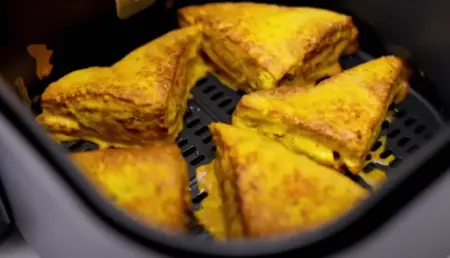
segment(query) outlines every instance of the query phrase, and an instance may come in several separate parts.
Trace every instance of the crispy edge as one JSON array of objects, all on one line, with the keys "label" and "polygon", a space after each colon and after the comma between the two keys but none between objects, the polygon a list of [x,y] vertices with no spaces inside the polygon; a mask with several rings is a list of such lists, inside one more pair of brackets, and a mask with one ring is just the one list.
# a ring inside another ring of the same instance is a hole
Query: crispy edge
[{"label": "crispy edge", "polygon": [[[88,87],[67,98],[63,98],[59,91],[51,91],[56,86],[50,87],[44,93],[42,99],[42,105],[44,113],[37,117],[37,122],[52,131],[45,121],[48,113],[52,114],[52,110],[63,110],[68,101],[82,97],[103,100],[106,98],[112,98],[119,102],[122,106],[135,107],[145,112],[141,114],[142,118],[151,116],[159,120],[157,131],[167,129],[167,136],[162,133],[160,138],[170,137],[173,141],[183,127],[178,124],[182,123],[183,116],[187,108],[187,100],[189,97],[189,91],[191,86],[186,84],[192,82],[190,78],[191,74],[190,70],[185,67],[194,59],[198,57],[195,55],[184,58],[180,58],[187,55],[186,53],[193,51],[198,52],[202,37],[202,32],[200,26],[192,26],[194,27],[180,30],[186,30],[189,37],[188,42],[184,46],[176,59],[176,63],[171,81],[171,85],[159,102],[149,104],[137,105],[130,96],[125,96],[119,95],[117,96],[101,92],[91,92],[87,91]],[[126,56],[129,56],[135,52],[144,50],[151,42],[145,44]],[[175,113],[175,117],[173,121],[169,121],[169,115],[171,112]],[[69,135],[68,133],[58,130],[57,134]],[[96,67],[95,69],[108,69]],[[169,132],[172,127],[174,132]],[[56,85],[59,81],[52,83]],[[123,144],[112,144],[118,146]],[[79,70],[72,73],[81,72]],[[151,104],[158,104],[156,106]],[[169,102],[173,103],[172,106]],[[177,76],[182,78],[176,78]],[[79,138],[79,136],[73,136]]]},{"label": "crispy edge", "polygon": [[151,219],[147,221],[144,217],[140,216],[139,211],[122,208],[131,215],[135,216],[145,222],[149,222],[151,226],[158,228],[169,230],[168,233],[178,233],[186,231],[193,214],[189,184],[187,164],[182,156],[180,149],[173,143],[165,141],[156,141],[142,148],[138,149],[129,148],[115,149],[107,149],[74,153],[70,153],[70,158],[90,183],[103,195],[109,200],[114,202],[115,197],[115,193],[106,187],[100,178],[96,174],[102,171],[94,171],[88,168],[89,165],[95,163],[112,164],[117,163],[117,166],[121,166],[120,157],[124,155],[131,155],[137,163],[141,157],[145,160],[149,157],[162,157],[161,162],[167,162],[171,164],[171,168],[170,172],[176,180],[181,179],[180,183],[182,198],[182,207],[179,207],[183,212],[184,217],[179,220],[173,220],[172,222],[159,225],[155,224]]},{"label": "crispy edge", "polygon": [[[246,203],[240,196],[243,190],[241,185],[244,175],[239,175],[245,167],[247,163],[236,163],[236,160],[232,158],[239,154],[233,148],[233,146],[240,143],[239,137],[231,132],[227,131],[231,125],[220,123],[214,123],[210,125],[211,134],[221,154],[216,158],[215,163],[225,162],[230,167],[224,167],[220,165],[216,168],[218,172],[218,176],[226,175],[230,187],[236,190],[228,197],[223,190],[222,193],[225,201],[228,200],[236,203],[235,207],[230,208],[229,204],[224,206],[226,219],[227,232],[229,237],[237,237],[252,236],[256,237],[263,236],[277,237],[281,232],[273,232],[277,235],[267,232],[259,234],[253,230],[260,228],[266,229],[268,225],[262,224],[250,225],[243,211],[249,208],[245,207]],[[368,194],[366,190],[345,176],[333,171],[329,168],[320,165],[302,155],[298,155],[288,152],[288,153],[299,157],[310,163],[315,165],[324,172],[328,172],[338,178],[342,179],[342,182],[348,182],[347,187],[352,188],[353,195],[354,199],[353,203],[356,204],[366,198]],[[316,223],[310,227],[298,228],[293,228],[292,231],[288,230],[284,232],[286,234],[310,230],[328,223]],[[350,210],[350,206],[346,211],[342,211],[339,215],[341,216]],[[250,155],[246,158],[249,161],[253,159],[254,155]],[[221,181],[221,188],[225,187],[224,178]],[[239,129],[251,133],[255,133],[244,129]],[[268,141],[277,141],[267,138]],[[232,224],[237,222],[241,225]],[[323,175],[318,177],[325,178]],[[232,231],[237,229],[238,231]]]},{"label": "crispy edge", "polygon": [[[408,91],[409,86],[408,81],[410,74],[404,65],[404,61],[397,57],[393,56],[380,57],[388,60],[394,71],[395,77],[391,87],[387,90],[380,89],[379,84],[369,85],[367,88],[380,103],[385,103],[383,110],[380,110],[381,114],[377,119],[373,120],[371,125],[368,126],[372,128],[373,133],[368,143],[358,145],[358,149],[349,149],[346,143],[349,141],[353,141],[357,140],[357,134],[351,139],[349,134],[345,137],[337,137],[330,126],[324,127],[319,124],[312,124],[296,119],[289,121],[290,117],[283,117],[286,123],[298,127],[307,136],[320,136],[319,138],[313,137],[313,138],[331,149],[339,149],[350,153],[354,152],[357,158],[361,160],[358,167],[346,167],[356,174],[361,170],[364,163],[364,158],[371,147],[376,140],[381,128],[381,125],[385,118],[389,107],[392,102],[399,102],[403,100]],[[259,108],[249,104],[246,100],[252,96],[248,95],[242,98],[233,114],[233,118],[237,117],[239,119],[255,122],[259,120],[266,123],[273,123],[268,119],[262,117],[255,119],[242,115],[249,112],[261,113],[262,112]],[[266,98],[282,99],[285,94],[294,94],[303,93],[309,90],[304,88],[296,87],[284,86],[275,89],[256,92],[252,94]],[[276,110],[269,110],[268,114],[264,117],[270,117],[272,112],[277,118],[281,113]],[[328,79],[329,80],[337,80],[339,76]],[[334,142],[333,146],[329,145],[329,141]]]},{"label": "crispy edge", "polygon": [[[297,61],[286,67],[280,66],[275,57],[269,55],[269,59],[265,53],[258,51],[254,51],[252,44],[242,44],[241,39],[237,36],[231,33],[233,30],[226,30],[222,36],[228,41],[241,48],[243,53],[247,53],[248,63],[256,62],[278,82],[282,81],[285,76],[291,76],[300,73],[306,73],[305,69],[313,69],[309,67],[301,65],[307,63],[322,52],[325,48],[331,48],[346,40],[344,38],[330,44],[326,39],[331,39],[335,34],[349,30],[350,34],[348,45],[344,49],[342,54],[352,54],[356,52],[358,48],[358,43],[357,39],[359,33],[350,16],[327,10],[325,10],[347,18],[340,22],[336,21],[330,29],[322,31],[317,36],[316,40],[312,41],[305,45],[306,53],[303,57],[299,56]],[[219,6],[223,4],[231,4],[229,3],[212,3],[201,6],[189,6],[178,10],[179,23],[183,26],[195,24],[203,24],[204,26],[213,28],[218,26],[218,22],[214,20],[212,22],[205,18],[201,8],[204,6],[209,7],[216,5]],[[295,8],[277,5],[255,3],[257,4],[271,6],[278,8]],[[195,13],[199,13],[199,20],[196,20]],[[250,3],[243,3],[233,3],[237,5]],[[262,88],[267,90],[267,87]],[[247,91],[248,89],[243,89]]]}]

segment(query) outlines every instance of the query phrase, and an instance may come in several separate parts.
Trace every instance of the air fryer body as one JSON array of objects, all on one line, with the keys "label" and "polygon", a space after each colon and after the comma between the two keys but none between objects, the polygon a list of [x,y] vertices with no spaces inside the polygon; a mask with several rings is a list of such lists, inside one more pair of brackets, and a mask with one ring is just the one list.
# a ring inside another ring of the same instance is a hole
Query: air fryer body
[{"label": "air fryer body", "polygon": [[[93,214],[80,197],[46,164],[41,161],[39,153],[28,145],[26,139],[20,135],[4,117],[0,115],[0,144],[2,152],[0,159],[2,170],[1,179],[7,191],[12,208],[15,221],[26,242],[43,258],[76,258],[83,257],[90,258],[107,257],[112,258],[139,257],[167,257],[137,243],[113,229],[106,223]],[[398,257],[420,258],[427,257],[448,257],[450,250],[446,240],[450,238],[450,224],[447,216],[450,212],[450,174],[446,173],[440,180],[432,185],[419,196],[409,205],[374,233],[351,246],[333,254],[329,257],[361,258]]]},{"label": "air fryer body", "polygon": [[[1,180],[7,193],[15,222],[26,241],[44,258],[99,258],[150,257],[169,256],[146,247],[143,243],[112,226],[115,222],[105,220],[95,212],[93,207],[80,195],[43,155],[32,137],[20,129],[23,125],[0,103],[0,148]],[[102,60],[98,65],[108,65],[133,48],[163,33],[176,26],[176,14],[169,10],[146,10],[132,18],[134,22],[115,20],[113,0],[90,1],[22,0],[9,0],[0,4],[0,19],[4,19],[0,26],[4,35],[0,43],[0,72],[7,82],[0,81],[1,86],[11,85],[18,75],[29,79],[34,73],[34,67],[28,59],[25,49],[26,45],[33,43],[51,43],[56,46],[55,55],[65,51],[65,61],[71,64],[62,68],[56,67],[54,72],[62,75],[87,64],[85,57]],[[417,0],[405,1],[370,0],[360,1],[326,1],[298,1],[298,4],[317,5],[351,13],[375,34],[387,51],[405,57],[426,74],[433,84],[428,89],[414,89],[423,96],[446,118],[450,112],[450,90],[448,86],[450,69],[450,33],[446,33],[450,18],[450,2],[445,0],[421,1]],[[402,257],[448,257],[450,253],[446,240],[450,238],[450,224],[446,215],[450,213],[450,175],[441,170],[442,175],[421,192],[405,207],[368,236],[362,235],[360,241],[350,244],[337,243],[329,248],[333,250],[331,257],[361,258]],[[94,36],[97,29],[99,37],[79,39],[67,32],[77,30],[80,36],[88,24],[92,24],[85,37]],[[30,121],[34,120],[33,114],[22,107],[21,115]],[[136,21],[146,23],[138,27],[126,27]],[[13,101],[19,103],[17,96],[9,93],[8,98]],[[185,0],[182,5],[204,2]],[[43,89],[29,89],[31,95]],[[114,49],[115,44],[119,45],[112,54],[109,49]],[[113,19],[117,27],[110,26]],[[165,5],[159,3],[156,9]],[[115,41],[127,41],[120,44]]]}]

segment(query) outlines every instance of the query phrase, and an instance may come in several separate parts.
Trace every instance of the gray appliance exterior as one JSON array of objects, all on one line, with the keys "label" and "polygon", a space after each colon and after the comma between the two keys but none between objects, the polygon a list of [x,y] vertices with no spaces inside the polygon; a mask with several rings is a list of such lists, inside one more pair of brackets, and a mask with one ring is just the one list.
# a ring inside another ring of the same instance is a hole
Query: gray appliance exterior
[{"label": "gray appliance exterior", "polygon": [[[38,253],[41,258],[97,258],[101,257],[116,258],[143,258],[166,257],[134,242],[122,235],[99,219],[57,174],[50,166],[42,161],[40,154],[33,149],[19,132],[0,113],[0,167],[2,168],[1,179],[6,189],[16,223],[26,242]],[[359,258],[400,257],[418,258],[429,257],[448,257],[450,253],[450,247],[447,242],[450,237],[450,225],[448,218],[450,211],[450,173],[447,173],[436,182],[381,228],[373,234],[352,247],[332,256],[333,257]]]},{"label": "gray appliance exterior", "polygon": [[24,241],[22,237],[17,230],[14,230],[4,241],[0,247],[0,257],[5,258],[40,258],[38,254]]}]

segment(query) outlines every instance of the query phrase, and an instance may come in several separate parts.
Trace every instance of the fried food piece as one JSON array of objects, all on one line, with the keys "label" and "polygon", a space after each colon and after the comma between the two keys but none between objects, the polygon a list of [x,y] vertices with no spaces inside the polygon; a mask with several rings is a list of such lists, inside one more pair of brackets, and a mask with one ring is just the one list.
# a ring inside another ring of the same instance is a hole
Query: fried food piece
[{"label": "fried food piece", "polygon": [[117,16],[121,19],[126,19],[132,16],[153,5],[156,1],[157,0],[115,0],[116,10]]},{"label": "fried food piece", "polygon": [[47,46],[44,44],[31,44],[27,46],[27,51],[30,55],[32,57],[36,60],[36,74],[40,80],[42,80],[50,75],[51,72],[53,68],[53,66],[51,63],[51,57],[53,54],[53,50],[47,49]]},{"label": "fried food piece", "polygon": [[347,212],[359,202],[367,196],[367,191],[343,175],[331,169],[316,163],[305,156],[294,153],[289,150],[279,142],[252,131],[221,123],[213,123],[210,128],[214,141],[217,146],[217,154],[213,168],[218,180],[223,200],[223,212],[227,236],[232,238],[253,237],[274,237],[286,234],[312,230],[336,219]]},{"label": "fried food piece", "polygon": [[197,169],[196,174],[198,185],[199,190],[207,192],[207,197],[202,201],[200,209],[195,212],[195,215],[200,224],[202,224],[209,233],[217,240],[226,240],[226,233],[223,212],[223,205],[221,196],[221,192],[219,187],[219,183],[214,172],[214,162],[209,163],[209,164],[201,166]]},{"label": "fried food piece", "polygon": [[352,21],[351,17],[327,10],[305,7],[290,7],[267,4],[245,3],[213,3],[196,6],[189,6],[179,10],[179,19],[182,26],[200,24],[204,27],[205,39],[203,43],[203,50],[213,64],[217,66],[217,74],[220,79],[229,86],[248,92],[258,90],[274,88],[278,85],[294,81],[297,86],[310,84],[326,76],[333,75],[342,71],[338,61],[339,56],[343,54],[351,54],[357,50],[357,40],[358,32]]},{"label": "fried food piece", "polygon": [[173,143],[155,142],[141,149],[132,148],[128,149],[109,149],[71,154],[71,158],[84,174],[89,181],[103,194],[130,215],[152,226],[172,232],[182,232],[186,231],[188,216],[191,212],[191,197],[189,189],[187,166],[177,146]]},{"label": "fried food piece", "polygon": [[118,147],[138,147],[159,139],[174,140],[182,129],[183,116],[186,110],[189,91],[195,84],[197,80],[206,75],[201,59],[198,53],[202,36],[201,28],[197,26],[172,31],[136,49],[111,67],[92,67],[72,72],[48,86],[41,98],[43,113],[37,117],[37,121],[46,128],[56,141],[87,140],[98,144],[102,148],[111,146]]},{"label": "fried food piece", "polygon": [[338,169],[346,168],[353,173],[359,173],[363,166],[365,157],[378,136],[389,106],[393,101],[398,102],[402,100],[408,91],[408,74],[399,58],[392,56],[387,56],[371,61],[348,70],[338,75],[323,81],[314,88],[282,87],[272,90],[253,93],[243,97],[237,107],[233,115],[233,124],[240,127],[251,128],[278,140],[294,151],[307,155],[322,164]]}]

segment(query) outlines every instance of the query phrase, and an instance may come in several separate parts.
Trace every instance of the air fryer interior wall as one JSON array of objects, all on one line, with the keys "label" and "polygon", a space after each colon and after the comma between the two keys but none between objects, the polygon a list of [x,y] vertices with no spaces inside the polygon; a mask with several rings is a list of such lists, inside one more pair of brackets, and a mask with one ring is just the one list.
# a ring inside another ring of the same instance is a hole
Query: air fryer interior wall
[{"label": "air fryer interior wall", "polygon": [[[0,7],[0,19],[5,19],[0,25],[6,35],[0,43],[0,73],[12,84],[17,76],[23,77],[34,104],[33,110],[38,110],[39,104],[38,97],[49,83],[71,71],[93,65],[109,65],[136,47],[178,26],[174,9],[166,10],[163,1],[159,1],[157,5],[125,21],[116,18],[113,0],[91,1],[54,1],[50,0],[36,1],[17,0],[3,2]],[[435,0],[433,4],[420,1],[410,1],[408,11],[416,15],[398,17],[407,9],[404,4],[378,1],[339,1],[303,1],[297,4],[324,7],[350,13],[354,16],[361,33],[360,37],[362,50],[373,56],[377,56],[388,53],[393,53],[406,58],[411,62],[416,70],[412,87],[448,120],[450,102],[445,100],[450,94],[447,84],[446,72],[450,66],[447,62],[450,52],[445,46],[450,45],[450,35],[439,33],[438,26],[445,26],[444,19],[450,22],[450,17],[440,11],[449,5],[443,0]],[[51,60],[54,67],[51,76],[41,81],[36,79],[33,59],[26,53],[26,46],[33,43],[44,43],[55,52]],[[202,3],[207,1],[175,1],[176,6]],[[424,72],[429,78],[422,76],[418,69]],[[283,1],[265,1],[279,4]],[[429,15],[432,9],[437,12]]]}]

